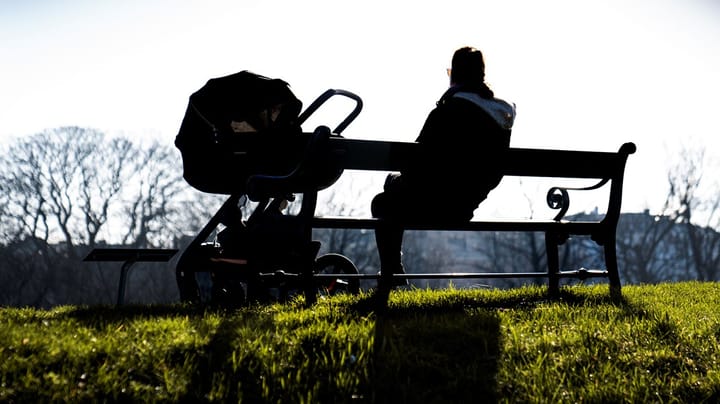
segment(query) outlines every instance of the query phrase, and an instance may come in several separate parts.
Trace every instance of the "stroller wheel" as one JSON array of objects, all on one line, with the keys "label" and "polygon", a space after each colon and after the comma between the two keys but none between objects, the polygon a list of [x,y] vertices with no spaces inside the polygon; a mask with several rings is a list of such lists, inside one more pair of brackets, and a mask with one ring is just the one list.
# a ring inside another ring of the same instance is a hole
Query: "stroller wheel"
[{"label": "stroller wheel", "polygon": [[[332,253],[320,256],[315,260],[314,274],[344,274],[357,275],[358,271],[353,262],[348,258],[340,254]],[[347,293],[348,294],[355,294],[359,293],[359,278],[328,277],[328,278],[323,277],[320,282],[320,293],[326,295],[331,295]]]}]

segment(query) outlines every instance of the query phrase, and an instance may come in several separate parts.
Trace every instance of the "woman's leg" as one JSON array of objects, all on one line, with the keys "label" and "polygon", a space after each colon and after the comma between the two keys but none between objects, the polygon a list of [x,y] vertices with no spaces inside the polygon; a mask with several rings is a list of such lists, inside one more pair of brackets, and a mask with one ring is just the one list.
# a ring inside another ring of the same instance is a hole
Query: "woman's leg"
[{"label": "woman's leg", "polygon": [[398,217],[400,212],[397,212],[395,208],[397,202],[390,193],[385,192],[376,196],[372,202],[372,212],[373,216],[383,219],[375,231],[375,236],[379,257],[382,277],[381,282],[386,285],[398,286],[399,285],[407,285],[407,280],[403,279],[397,279],[391,282],[390,274],[404,274],[401,255],[403,236],[404,230]]}]

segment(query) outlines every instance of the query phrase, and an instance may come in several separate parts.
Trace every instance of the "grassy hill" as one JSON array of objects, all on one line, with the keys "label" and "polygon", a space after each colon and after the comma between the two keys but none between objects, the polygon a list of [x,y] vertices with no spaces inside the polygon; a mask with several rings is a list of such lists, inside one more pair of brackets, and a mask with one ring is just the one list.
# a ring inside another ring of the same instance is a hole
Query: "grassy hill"
[{"label": "grassy hill", "polygon": [[62,307],[47,311],[9,308],[0,309],[0,402],[90,401],[173,402],[531,402],[717,402],[720,398],[720,284],[690,282],[684,283],[624,287],[622,301],[610,300],[607,285],[566,288],[559,299],[548,299],[543,288],[532,287],[501,291],[475,290],[420,290],[393,292],[387,313],[374,313],[370,295],[324,299],[308,308],[301,302],[223,311],[186,306]]}]

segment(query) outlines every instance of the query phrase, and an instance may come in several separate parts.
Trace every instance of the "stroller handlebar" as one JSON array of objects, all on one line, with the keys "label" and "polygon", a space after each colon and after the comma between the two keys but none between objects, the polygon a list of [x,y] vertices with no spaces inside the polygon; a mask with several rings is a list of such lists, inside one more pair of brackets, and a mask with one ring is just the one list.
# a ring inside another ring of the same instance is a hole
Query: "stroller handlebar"
[{"label": "stroller handlebar", "polygon": [[355,107],[345,118],[331,133],[339,134],[350,125],[361,112],[363,105],[362,99],[357,95],[349,91],[340,89],[328,89],[309,105],[306,110],[302,112],[298,118],[298,124],[302,124],[304,122],[321,106],[328,100],[334,96],[339,95],[347,97],[355,101]]}]

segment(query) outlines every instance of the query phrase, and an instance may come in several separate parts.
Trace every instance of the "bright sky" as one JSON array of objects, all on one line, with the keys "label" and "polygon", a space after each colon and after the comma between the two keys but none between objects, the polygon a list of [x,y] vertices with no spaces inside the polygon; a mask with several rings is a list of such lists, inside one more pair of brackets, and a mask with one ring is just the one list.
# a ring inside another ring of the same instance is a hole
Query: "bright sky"
[{"label": "bright sky", "polygon": [[[209,79],[247,69],[269,76],[286,79],[306,106],[327,88],[341,88],[361,95],[366,105],[358,120],[344,133],[345,137],[413,141],[429,111],[447,86],[446,68],[453,51],[462,45],[479,47],[486,56],[487,80],[499,96],[516,103],[518,114],[511,144],[516,147],[563,148],[614,151],[625,141],[634,141],[639,148],[627,167],[624,211],[659,208],[665,193],[667,163],[680,145],[705,145],[712,156],[719,150],[720,126],[716,111],[720,105],[720,2],[713,0],[635,0],[579,1],[575,0],[433,1],[250,1],[128,0],[121,2],[90,0],[0,0],[0,143],[62,125],[86,126],[131,136],[153,136],[170,145],[174,139],[190,95]],[[333,127],[335,122],[321,115],[319,122]]]}]

